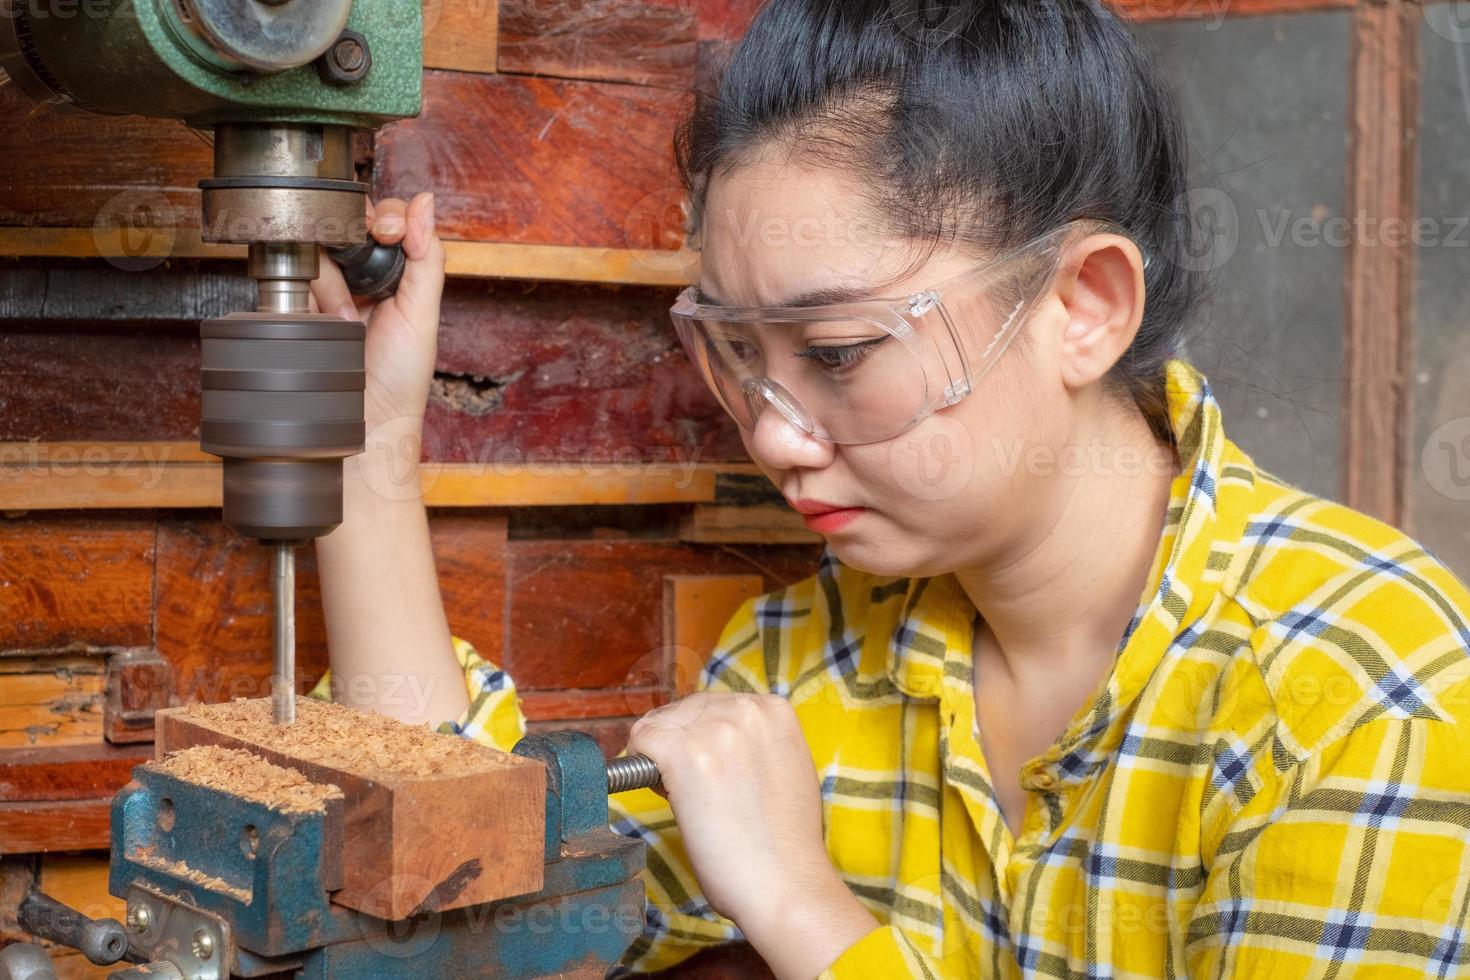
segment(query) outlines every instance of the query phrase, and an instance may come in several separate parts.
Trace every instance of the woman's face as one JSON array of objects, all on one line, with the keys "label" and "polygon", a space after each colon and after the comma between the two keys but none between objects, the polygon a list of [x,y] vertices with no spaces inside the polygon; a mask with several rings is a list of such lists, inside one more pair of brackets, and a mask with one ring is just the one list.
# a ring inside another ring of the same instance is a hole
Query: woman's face
[{"label": "woman's face", "polygon": [[[807,516],[808,526],[822,534],[843,563],[877,574],[929,576],[1024,553],[1045,530],[1046,515],[1058,512],[1075,481],[1055,478],[1065,473],[1077,422],[1072,399],[1056,362],[1068,312],[1052,293],[1043,297],[1017,339],[965,400],[930,415],[898,438],[867,445],[838,445],[810,437],[771,409],[761,412],[754,432],[741,430],[748,453],[794,508],[803,512],[842,508],[840,512]],[[922,267],[898,280],[917,254],[910,244],[882,236],[865,216],[861,193],[840,172],[803,167],[775,153],[745,164],[710,184],[704,226],[702,288],[725,305],[784,305],[799,294],[830,287],[872,287],[867,296],[901,296],[922,290],[977,265],[977,256],[936,252]],[[996,324],[979,324],[987,337]]]}]

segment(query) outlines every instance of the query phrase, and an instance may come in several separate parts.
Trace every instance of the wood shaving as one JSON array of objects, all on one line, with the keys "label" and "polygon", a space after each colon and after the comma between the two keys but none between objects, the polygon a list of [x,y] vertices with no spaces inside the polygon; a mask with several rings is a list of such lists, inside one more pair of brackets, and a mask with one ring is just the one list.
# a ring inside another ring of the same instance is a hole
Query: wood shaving
[{"label": "wood shaving", "polygon": [[160,856],[152,846],[143,846],[130,849],[127,855],[128,859],[149,868],[169,875],[177,879],[184,880],[248,904],[252,897],[252,889],[236,887],[219,878],[190,867],[184,862]]},{"label": "wood shaving", "polygon": [[297,698],[297,721],[286,727],[273,723],[269,698],[243,699],[217,704],[191,704],[180,711],[192,723],[290,757],[362,775],[381,777],[424,777],[501,770],[517,764],[506,754],[462,736],[442,734],[380,715],[313,698]]},{"label": "wood shaving", "polygon": [[172,752],[162,761],[149,763],[148,767],[194,784],[215,789],[261,803],[281,812],[321,812],[327,799],[342,798],[342,791],[335,785],[313,783],[299,771],[274,764],[246,750],[204,745],[199,745]]}]

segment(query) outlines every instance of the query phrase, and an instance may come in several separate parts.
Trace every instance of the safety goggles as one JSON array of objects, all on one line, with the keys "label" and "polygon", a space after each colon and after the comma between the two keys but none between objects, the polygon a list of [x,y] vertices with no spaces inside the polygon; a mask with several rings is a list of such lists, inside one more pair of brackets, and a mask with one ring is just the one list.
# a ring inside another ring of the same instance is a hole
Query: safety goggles
[{"label": "safety goggles", "polygon": [[912,295],[814,306],[724,307],[698,303],[695,286],[682,291],[670,314],[684,348],[726,410],[749,432],[767,408],[775,409],[788,423],[816,438],[839,444],[868,444],[895,438],[933,412],[961,401],[1004,352],[1048,287],[1068,241],[1100,230],[1128,235],[1120,225],[1098,219],[1078,219],[970,270]]}]

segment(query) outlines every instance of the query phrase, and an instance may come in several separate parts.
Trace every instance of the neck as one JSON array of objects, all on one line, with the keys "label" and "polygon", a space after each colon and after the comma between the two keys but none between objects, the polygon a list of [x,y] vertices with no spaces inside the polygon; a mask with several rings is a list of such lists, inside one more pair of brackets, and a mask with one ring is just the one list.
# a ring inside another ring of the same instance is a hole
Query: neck
[{"label": "neck", "polygon": [[1148,582],[1163,530],[1174,469],[1171,453],[1156,440],[1146,421],[1136,412],[1107,411],[1102,404],[1081,406],[1080,418],[1097,420],[1074,434],[1071,457],[1087,461],[1086,465],[1059,468],[1066,471],[1049,479],[1032,517],[1000,556],[955,574],[981,616],[986,642],[1011,676],[1044,681],[1062,669],[1075,678],[1079,669],[1099,676],[1111,660]]}]

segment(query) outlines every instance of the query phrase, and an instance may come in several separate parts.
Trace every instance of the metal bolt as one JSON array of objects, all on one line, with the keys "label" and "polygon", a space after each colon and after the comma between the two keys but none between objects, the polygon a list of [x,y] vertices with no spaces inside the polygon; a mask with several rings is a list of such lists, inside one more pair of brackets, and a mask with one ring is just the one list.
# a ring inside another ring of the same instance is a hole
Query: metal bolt
[{"label": "metal bolt", "polygon": [[137,932],[146,932],[151,924],[151,913],[149,907],[140,903],[129,905],[127,912],[127,924]]},{"label": "metal bolt", "polygon": [[323,81],[329,84],[343,86],[359,84],[367,76],[372,66],[372,52],[365,36],[355,31],[345,29],[328,51],[316,62],[319,74]]},{"label": "metal bolt", "polygon": [[212,937],[205,929],[199,929],[193,935],[191,945],[194,955],[201,960],[206,960],[210,958],[214,950],[214,942]]},{"label": "metal bolt", "polygon": [[333,50],[333,56],[337,63],[345,72],[356,72],[362,68],[366,58],[366,53],[361,43],[355,39],[348,37],[338,41]]}]

